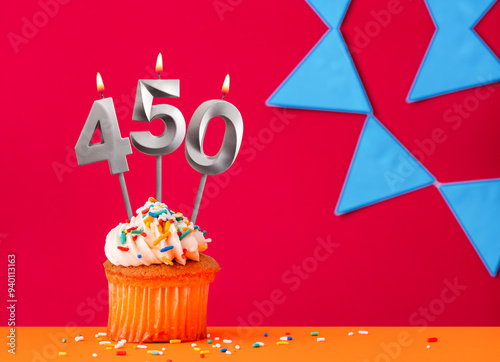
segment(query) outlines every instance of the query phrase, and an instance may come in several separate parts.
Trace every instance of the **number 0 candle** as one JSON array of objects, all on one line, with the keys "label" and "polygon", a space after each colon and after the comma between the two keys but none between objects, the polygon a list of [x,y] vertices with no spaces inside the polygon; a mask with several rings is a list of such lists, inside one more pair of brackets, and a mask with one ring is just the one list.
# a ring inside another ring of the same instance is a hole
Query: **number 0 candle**
[{"label": "number 0 candle", "polygon": [[[112,97],[95,100],[75,147],[77,159],[79,165],[84,165],[107,160],[110,167],[111,174],[118,174],[127,213],[129,220],[133,215],[123,173],[129,171],[126,156],[132,154],[129,138],[121,138],[120,131]],[[100,74],[97,72],[97,88],[103,98],[104,87]],[[100,131],[101,143],[92,143],[92,138],[97,129]]]},{"label": "number 0 candle", "polygon": [[[235,106],[228,102],[223,100],[210,100],[203,103],[197,108],[192,117],[187,132],[185,145],[186,157],[191,167],[202,174],[192,215],[191,220],[195,224],[207,176],[212,175],[219,174],[227,170],[233,163],[239,151],[242,139],[243,131],[243,122],[242,117],[239,111]],[[209,121],[215,117],[220,117],[225,121],[226,127],[222,145],[218,152],[215,156],[207,156],[203,150],[203,142]],[[229,90],[229,75],[228,73],[222,87],[223,99]]]}]

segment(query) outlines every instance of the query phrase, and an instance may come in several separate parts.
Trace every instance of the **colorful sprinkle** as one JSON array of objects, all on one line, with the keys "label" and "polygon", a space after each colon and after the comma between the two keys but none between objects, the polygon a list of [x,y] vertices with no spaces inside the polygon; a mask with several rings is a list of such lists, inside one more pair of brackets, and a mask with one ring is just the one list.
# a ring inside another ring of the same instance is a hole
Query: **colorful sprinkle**
[{"label": "colorful sprinkle", "polygon": [[211,344],[212,342],[213,341],[209,339],[208,341],[207,339],[207,343]]},{"label": "colorful sprinkle", "polygon": [[208,249],[208,246],[206,245],[199,245],[198,247],[198,251],[202,252]]},{"label": "colorful sprinkle", "polygon": [[438,338],[436,337],[431,337],[427,339],[427,342],[431,343],[433,342],[437,342],[438,340]]},{"label": "colorful sprinkle", "polygon": [[240,346],[239,345],[235,345],[235,349],[239,350],[240,348]]},{"label": "colorful sprinkle", "polygon": [[117,246],[118,249],[125,252],[130,250],[129,249],[128,247],[127,247]]},{"label": "colorful sprinkle", "polygon": [[117,351],[116,354],[118,356],[124,356],[126,355],[126,351]]},{"label": "colorful sprinkle", "polygon": [[318,332],[311,332],[311,336],[318,336]]},{"label": "colorful sprinkle", "polygon": [[147,214],[149,212],[149,208],[142,210],[141,214],[142,213],[143,214]]},{"label": "colorful sprinkle", "polygon": [[139,258],[142,258],[142,256],[143,255],[139,254],[138,253],[137,258],[141,259]]},{"label": "colorful sprinkle", "polygon": [[293,339],[290,335],[289,337],[288,335],[287,340],[292,340]]},{"label": "colorful sprinkle", "polygon": [[232,340],[228,339],[225,339],[224,338],[223,343],[227,343],[228,344],[232,343]]},{"label": "colorful sprinkle", "polygon": [[267,331],[265,334],[264,332],[264,336],[267,337],[268,335]]},{"label": "colorful sprinkle", "polygon": [[210,354],[210,351],[208,350],[204,350],[199,353],[201,354]]},{"label": "colorful sprinkle", "polygon": [[147,346],[145,345],[138,344],[140,345],[136,345],[136,349],[147,349]]},{"label": "colorful sprinkle", "polygon": [[359,330],[358,333],[360,334],[367,335],[369,332],[365,330]]},{"label": "colorful sprinkle", "polygon": [[98,357],[98,354],[97,353],[93,353],[92,356],[94,357]]},{"label": "colorful sprinkle", "polygon": [[61,356],[67,356],[67,353],[65,352],[59,352],[58,355]]},{"label": "colorful sprinkle", "polygon": [[75,341],[80,341],[84,340],[84,337],[80,335],[76,337],[75,336]]},{"label": "colorful sprinkle", "polygon": [[62,341],[62,343],[66,343],[67,339],[65,338],[63,338]]},{"label": "colorful sprinkle", "polygon": [[153,242],[153,246],[155,246],[159,243],[164,239],[171,235],[170,231],[167,231],[167,232],[161,235]]},{"label": "colorful sprinkle", "polygon": [[207,231],[205,231],[207,230],[203,231],[203,236],[205,236]]},{"label": "colorful sprinkle", "polygon": [[167,264],[172,265],[173,265],[173,262],[169,259],[164,256],[162,258],[163,262],[164,260]]},{"label": "colorful sprinkle", "polygon": [[170,250],[174,248],[174,246],[167,246],[162,248],[161,247],[160,252],[164,252]]},{"label": "colorful sprinkle", "polygon": [[221,352],[225,353],[227,350],[227,348],[223,348],[219,350],[221,351],[219,352]]},{"label": "colorful sprinkle", "polygon": [[126,235],[124,231],[122,231],[121,236],[121,242],[123,245],[126,241]]},{"label": "colorful sprinkle", "polygon": [[257,348],[261,347],[260,346],[260,344],[259,343],[256,343],[252,344],[252,347]]},{"label": "colorful sprinkle", "polygon": [[141,234],[141,236],[146,237],[147,235],[147,233],[145,232],[141,232],[140,236]]},{"label": "colorful sprinkle", "polygon": [[142,230],[138,230],[134,229],[129,232],[132,234],[140,234],[144,231]]},{"label": "colorful sprinkle", "polygon": [[317,342],[320,342],[325,341],[325,337],[318,337],[317,340]]},{"label": "colorful sprinkle", "polygon": [[194,350],[196,351],[200,351],[201,348],[199,347],[195,347]]},{"label": "colorful sprinkle", "polygon": [[285,341],[284,341],[280,341],[275,343],[278,345],[287,345],[290,343]]},{"label": "colorful sprinkle", "polygon": [[179,236],[179,240],[181,240],[186,236],[193,230],[189,229],[188,229]]},{"label": "colorful sprinkle", "polygon": [[169,342],[169,343],[174,344],[181,343],[181,339],[171,339]]},{"label": "colorful sprinkle", "polygon": [[154,198],[152,197],[149,197],[148,200],[150,202],[155,203],[158,201]]}]

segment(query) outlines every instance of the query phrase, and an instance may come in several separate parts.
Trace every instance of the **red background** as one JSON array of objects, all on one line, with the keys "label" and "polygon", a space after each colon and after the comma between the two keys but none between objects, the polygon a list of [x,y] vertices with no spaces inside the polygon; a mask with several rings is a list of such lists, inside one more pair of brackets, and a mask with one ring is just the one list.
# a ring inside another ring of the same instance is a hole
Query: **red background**
[{"label": "red background", "polygon": [[[94,100],[100,96],[95,89],[95,72],[101,72],[106,87],[105,95],[114,99],[123,138],[132,131],[149,129],[158,135],[162,130],[159,120],[150,125],[131,121],[132,102],[138,78],[152,78],[157,52],[162,52],[165,65],[163,78],[181,79],[181,98],[165,100],[182,111],[187,123],[197,106],[207,99],[220,98],[220,87],[226,73],[231,73],[231,90],[227,97],[243,114],[245,129],[242,148],[233,169],[222,175],[209,177],[198,222],[214,241],[207,253],[217,259],[223,269],[210,289],[209,325],[422,325],[500,325],[500,281],[489,274],[437,190],[432,186],[337,218],[333,213],[365,116],[331,112],[286,110],[290,123],[277,131],[275,115],[286,111],[265,106],[268,97],[328,29],[305,1],[223,0],[197,2],[149,1],[69,1],[44,18],[40,3],[32,0],[2,5],[2,109],[0,153],[2,169],[0,241],[3,276],[7,274],[7,254],[16,253],[17,325],[106,325],[107,319],[104,242],[107,232],[126,217],[117,176],[111,176],[106,162],[77,167],[73,149]],[[376,116],[410,151],[418,154],[417,142],[431,137],[435,128],[442,128],[447,139],[422,158],[423,163],[440,182],[447,182],[500,177],[498,105],[500,101],[499,83],[481,90],[490,96],[460,120],[460,125],[445,122],[443,113],[475,97],[475,88],[412,104],[404,102],[435,28],[423,1],[400,0],[402,11],[361,44],[355,35],[375,19],[373,14],[388,8],[387,0],[353,0],[341,28],[347,43],[358,48],[351,53]],[[164,158],[164,199],[171,208],[190,214],[200,176],[186,163],[183,146]],[[134,211],[155,193],[154,158],[135,151],[128,158],[130,171],[125,175]],[[500,19],[500,5],[495,4],[475,29],[498,56],[500,49],[497,25]],[[330,239],[339,245],[325,261],[312,262],[318,238]],[[205,147],[214,154],[222,140],[223,122],[215,119],[208,132]],[[9,40],[13,33],[23,37],[23,18],[38,22],[36,34],[14,47]],[[448,281],[463,286],[454,297],[447,288]],[[291,275],[306,262],[301,280]],[[269,301],[273,289],[278,296],[278,304]],[[7,324],[6,308],[2,308],[1,324]],[[1,294],[7,300],[5,281]]]}]

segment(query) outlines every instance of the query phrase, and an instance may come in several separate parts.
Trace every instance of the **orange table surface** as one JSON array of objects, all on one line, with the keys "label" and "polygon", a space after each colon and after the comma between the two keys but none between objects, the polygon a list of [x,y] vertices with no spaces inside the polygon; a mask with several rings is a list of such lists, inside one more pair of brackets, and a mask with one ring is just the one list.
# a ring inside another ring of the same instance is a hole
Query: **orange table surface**
[{"label": "orange table surface", "polygon": [[[200,349],[211,351],[203,358],[214,361],[357,361],[364,362],[419,361],[500,361],[500,327],[244,327],[208,327],[212,343],[208,343],[207,339],[195,342]],[[15,355],[8,352],[10,346],[5,344],[0,355],[0,361],[13,360],[30,362],[63,361],[134,361],[165,362],[169,359],[173,362],[199,360],[201,352],[194,350],[190,342],[178,344],[158,343],[147,343],[147,349],[137,349],[136,344],[128,343],[121,349],[107,349],[96,340],[95,333],[107,331],[105,327],[17,327],[15,331]],[[287,346],[275,344],[288,332],[292,338]],[[4,340],[9,340],[10,328],[0,327]],[[220,352],[219,348],[211,347],[217,343],[231,351],[231,355]],[[147,354],[147,350],[161,350],[165,348],[162,355]],[[318,342],[316,336],[311,336],[312,331],[318,331],[318,337],[324,337],[326,341]],[[428,337],[438,337],[438,343],[427,343]],[[254,342],[263,342],[265,346],[258,348],[251,347]],[[84,341],[75,342],[75,338],[79,333],[84,337]],[[126,356],[116,356],[118,350],[126,352]],[[358,334],[359,329],[368,331],[367,335]],[[231,339],[233,343],[223,343],[223,339]],[[59,356],[59,352],[66,352],[66,356]],[[66,344],[62,342],[62,338],[67,338]],[[97,353],[99,357],[92,357],[93,353]],[[354,331],[352,337],[347,334]]]}]

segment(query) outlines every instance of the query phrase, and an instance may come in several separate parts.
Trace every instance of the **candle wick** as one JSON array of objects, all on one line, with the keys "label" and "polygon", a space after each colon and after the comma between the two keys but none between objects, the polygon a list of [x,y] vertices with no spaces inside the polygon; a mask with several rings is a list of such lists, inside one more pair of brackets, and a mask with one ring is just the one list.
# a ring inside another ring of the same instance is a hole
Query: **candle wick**
[{"label": "candle wick", "polygon": [[225,98],[225,95],[227,94],[223,93],[222,100],[226,99]]},{"label": "candle wick", "polygon": [[103,99],[104,98],[103,93],[102,91],[101,93],[101,98]]},{"label": "candle wick", "polygon": [[160,79],[160,73],[158,71],[158,79]]}]

